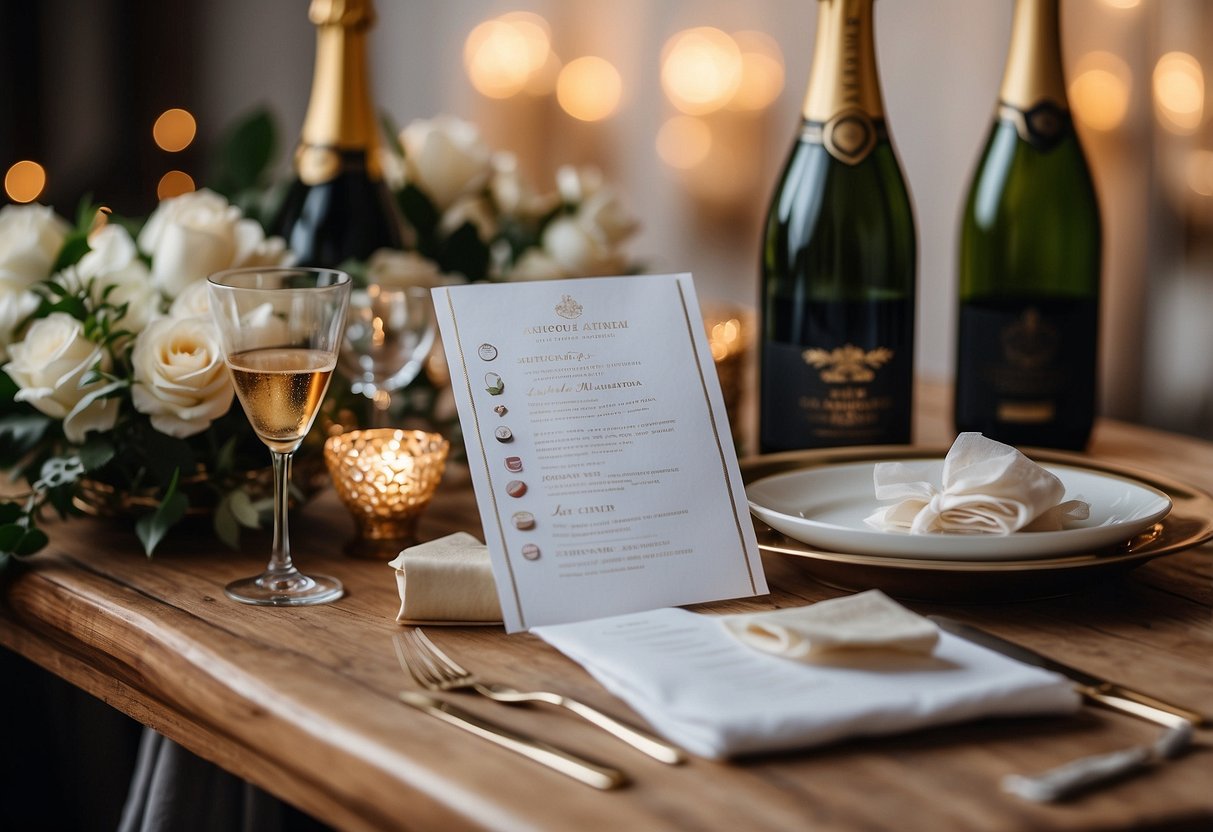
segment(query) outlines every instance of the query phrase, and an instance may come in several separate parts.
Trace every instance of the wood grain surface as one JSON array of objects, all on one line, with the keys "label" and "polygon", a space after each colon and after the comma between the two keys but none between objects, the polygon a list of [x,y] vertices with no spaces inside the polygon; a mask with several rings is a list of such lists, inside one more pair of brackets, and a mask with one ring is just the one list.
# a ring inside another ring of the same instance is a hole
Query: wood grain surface
[{"label": "wood grain surface", "polygon": [[[621,792],[599,793],[398,704],[394,695],[407,684],[391,650],[397,599],[392,570],[384,564],[345,558],[340,550],[354,527],[330,491],[293,518],[294,553],[301,569],[340,576],[348,596],[331,606],[295,609],[249,608],[224,599],[223,584],[262,569],[269,536],[249,535],[240,553],[227,552],[200,527],[174,532],[152,561],[143,557],[130,524],[85,519],[51,527],[51,548],[5,577],[0,588],[0,642],[197,753],[341,829],[648,830],[1082,830],[1213,828],[1213,733],[1203,730],[1190,754],[1115,786],[1048,808],[1000,793],[997,782],[1007,773],[1037,772],[1079,756],[1154,740],[1157,727],[1093,708],[1067,718],[996,720],[727,763],[696,759],[676,769],[654,762],[568,714],[547,707],[513,708],[462,694],[456,701],[468,710],[625,769],[634,782]],[[1213,711],[1213,549],[1203,547],[1153,561],[1118,580],[1097,583],[1067,597],[1019,603],[912,605],[919,611],[960,617],[1090,671],[1178,702]],[[427,629],[437,643],[484,677],[565,692],[634,722],[639,719],[569,660],[531,635],[506,636],[499,627]],[[1092,455],[1151,469],[1213,491],[1213,444],[1106,421],[1096,429]],[[841,594],[815,581],[794,558],[764,557],[772,595],[708,607],[714,611],[754,610],[797,605]],[[422,523],[422,538],[479,528],[466,472],[453,468]],[[951,441],[946,400],[932,388],[919,401],[916,438],[927,445]]]}]

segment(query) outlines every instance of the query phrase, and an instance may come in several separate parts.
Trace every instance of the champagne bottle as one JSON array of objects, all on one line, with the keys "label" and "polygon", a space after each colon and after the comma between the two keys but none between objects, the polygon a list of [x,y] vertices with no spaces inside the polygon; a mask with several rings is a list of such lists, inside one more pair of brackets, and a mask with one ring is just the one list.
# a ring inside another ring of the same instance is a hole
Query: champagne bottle
[{"label": "champagne bottle", "polygon": [[764,452],[813,447],[910,441],[916,270],[916,236],[910,198],[885,123],[873,38],[873,0],[819,0],[816,44],[801,129],[770,204],[763,241],[762,268],[761,447]]},{"label": "champagne bottle", "polygon": [[995,123],[973,179],[963,215],[960,246],[958,351],[954,421],[959,431],[979,431],[1006,443],[1077,449],[1085,447],[1095,414],[1096,356],[1101,260],[1101,230],[1098,204],[1089,170],[1068,110],[1060,49],[1058,0],[1016,0],[1010,48]]},{"label": "champagne bottle", "polygon": [[379,138],[367,64],[366,36],[374,21],[372,0],[312,0],[308,17],[317,28],[317,46],[311,95],[294,163],[296,175],[273,226],[295,253],[299,264],[332,268],[351,258],[365,259],[378,248],[402,248],[401,222],[390,194],[383,181],[377,153]]}]

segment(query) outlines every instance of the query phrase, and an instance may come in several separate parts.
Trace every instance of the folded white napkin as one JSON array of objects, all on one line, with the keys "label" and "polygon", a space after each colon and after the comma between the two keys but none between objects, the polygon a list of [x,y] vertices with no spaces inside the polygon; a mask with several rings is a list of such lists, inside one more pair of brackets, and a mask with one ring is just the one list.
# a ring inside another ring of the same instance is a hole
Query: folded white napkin
[{"label": "folded white napkin", "polygon": [[888,734],[982,717],[1072,712],[1080,704],[1071,682],[1056,674],[1025,665],[943,632],[933,655],[896,654],[884,651],[840,651],[829,664],[790,661],[748,648],[728,634],[720,618],[669,608],[592,621],[536,628],[534,632],[586,668],[606,688],[623,699],[667,738],[698,755],[716,758],[810,747],[852,736]]},{"label": "folded white napkin", "polygon": [[401,623],[418,624],[475,624],[500,623],[502,618],[487,547],[470,534],[461,532],[405,549],[389,565],[395,568],[401,604],[396,620]]},{"label": "folded white napkin", "polygon": [[858,594],[832,599],[805,606],[765,612],[724,616],[722,620],[727,630],[742,643],[759,650],[788,658],[812,661],[820,658],[827,661],[839,651],[880,649],[920,654],[931,654],[939,639],[939,630],[935,623],[904,608],[877,589]]},{"label": "folded white napkin", "polygon": [[941,488],[928,481],[922,466],[903,463],[879,463],[873,472],[877,500],[898,500],[896,504],[881,509],[864,520],[869,525],[880,530],[898,530],[918,534],[941,532],[1007,534],[1017,531],[1057,531],[1068,522],[1086,519],[1089,515],[1089,504],[1077,499],[1061,502],[1066,490],[1057,477],[1010,446],[987,438],[979,433],[961,433],[944,459]]}]

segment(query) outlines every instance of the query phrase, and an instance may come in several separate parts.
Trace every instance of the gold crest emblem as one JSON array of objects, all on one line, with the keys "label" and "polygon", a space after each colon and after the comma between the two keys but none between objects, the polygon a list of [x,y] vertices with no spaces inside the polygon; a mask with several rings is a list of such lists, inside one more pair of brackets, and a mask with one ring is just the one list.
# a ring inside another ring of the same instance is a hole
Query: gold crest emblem
[{"label": "gold crest emblem", "polygon": [[811,348],[804,351],[802,357],[806,363],[821,370],[820,375],[822,381],[828,383],[860,383],[871,382],[875,377],[875,371],[892,359],[895,354],[892,350],[882,347],[867,351],[850,343],[829,351],[819,348]]},{"label": "gold crest emblem", "polygon": [[582,305],[577,302],[568,294],[563,294],[560,303],[556,306],[554,311],[560,316],[567,319],[574,319],[580,317],[583,311]]}]

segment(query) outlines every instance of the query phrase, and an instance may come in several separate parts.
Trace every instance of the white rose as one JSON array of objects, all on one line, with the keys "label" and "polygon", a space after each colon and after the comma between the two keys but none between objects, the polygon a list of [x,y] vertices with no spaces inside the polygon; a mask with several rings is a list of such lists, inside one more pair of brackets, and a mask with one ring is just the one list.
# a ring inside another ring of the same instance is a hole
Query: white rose
[{"label": "white rose", "polygon": [[200,281],[190,285],[183,290],[172,303],[169,310],[169,316],[178,319],[198,317],[209,319],[211,315],[210,308],[211,295],[207,281]]},{"label": "white rose", "polygon": [[565,165],[558,168],[556,174],[557,190],[562,201],[569,205],[577,205],[587,199],[604,186],[604,179],[600,170],[596,167],[588,166],[579,168],[571,165]]},{"label": "white rose", "polygon": [[633,234],[638,229],[638,224],[634,217],[626,213],[613,190],[604,187],[597,190],[582,203],[576,213],[577,221],[590,232],[606,242],[609,246],[615,246]]},{"label": "white rose", "polygon": [[421,189],[441,213],[450,207],[458,197],[479,191],[487,183],[491,170],[490,150],[483,142],[476,127],[470,123],[450,116],[440,116],[431,120],[415,120],[401,132],[400,139],[404,148],[407,179]]},{"label": "white rose", "polygon": [[16,334],[17,327],[38,308],[40,297],[30,289],[24,288],[22,281],[12,281],[0,276],[0,363],[8,358],[8,347]]},{"label": "white rose", "polygon": [[30,205],[7,205],[0,209],[0,281],[10,282],[10,286],[20,284],[24,289],[48,277],[70,227],[48,207],[30,203]]},{"label": "white rose", "polygon": [[63,421],[64,434],[70,442],[80,443],[90,429],[104,431],[112,428],[118,416],[120,404],[118,399],[98,399],[82,406],[84,397],[106,383],[100,381],[82,387],[80,383],[85,374],[98,364],[103,371],[111,369],[109,354],[85,338],[82,323],[66,313],[57,312],[31,323],[23,341],[10,345],[10,362],[3,367],[20,389],[13,399],[27,402],[46,415]]},{"label": "white rose", "polygon": [[135,409],[150,416],[150,422],[157,431],[182,439],[202,432],[215,420],[227,412],[233,399],[234,389],[224,362],[219,336],[213,323],[203,318],[178,319],[163,318],[151,323],[137,338],[132,354],[134,377],[132,399]]},{"label": "white rose", "polygon": [[392,149],[384,147],[378,147],[377,157],[384,182],[391,191],[400,191],[406,183],[406,171],[403,159]]},{"label": "white rose", "polygon": [[152,258],[152,279],[155,286],[169,298],[174,298],[188,286],[217,271],[240,266],[275,265],[283,262],[289,257],[284,242],[278,238],[267,239],[259,225],[254,221],[242,218],[241,211],[217,194],[206,189],[163,200],[149,218],[138,238],[139,249]]},{"label": "white rose", "polygon": [[497,234],[498,226],[492,203],[482,196],[465,196],[459,198],[442,216],[439,223],[439,232],[447,237],[468,222],[472,224],[481,240],[490,240]]},{"label": "white rose", "polygon": [[576,216],[561,216],[551,222],[544,230],[542,240],[543,248],[570,277],[577,277],[616,274],[623,270],[623,260],[604,238],[579,221]]},{"label": "white rose", "polygon": [[537,248],[528,248],[505,276],[507,280],[514,281],[558,279],[568,277],[557,261],[544,250]]},{"label": "white rose", "polygon": [[425,288],[433,288],[444,284],[444,279],[436,263],[415,252],[408,252],[391,249],[380,249],[373,253],[367,264],[367,279],[369,283],[392,288],[402,288],[412,286],[419,286]]},{"label": "white rose", "polygon": [[104,295],[109,303],[115,306],[127,305],[126,313],[119,323],[120,327],[135,333],[143,329],[159,310],[159,297],[146,265],[139,258],[135,244],[127,230],[120,225],[108,224],[89,237],[90,251],[83,256],[73,271],[74,275],[64,282],[70,284],[76,280],[85,283],[91,282],[91,297],[96,304]]},{"label": "white rose", "polygon": [[489,184],[490,194],[500,213],[511,216],[538,218],[555,209],[561,198],[555,193],[543,195],[537,194],[524,180],[520,172],[516,156],[507,152],[498,152],[493,155],[492,162],[493,172]]}]

